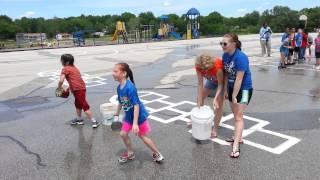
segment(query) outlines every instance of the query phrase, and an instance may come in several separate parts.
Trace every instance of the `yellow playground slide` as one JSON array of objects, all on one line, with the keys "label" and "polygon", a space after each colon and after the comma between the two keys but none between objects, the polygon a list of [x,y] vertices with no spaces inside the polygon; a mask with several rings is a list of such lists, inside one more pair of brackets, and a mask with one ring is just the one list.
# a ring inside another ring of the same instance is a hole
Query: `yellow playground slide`
[{"label": "yellow playground slide", "polygon": [[118,32],[117,29],[112,37],[112,41],[113,41],[117,40],[118,36]]}]

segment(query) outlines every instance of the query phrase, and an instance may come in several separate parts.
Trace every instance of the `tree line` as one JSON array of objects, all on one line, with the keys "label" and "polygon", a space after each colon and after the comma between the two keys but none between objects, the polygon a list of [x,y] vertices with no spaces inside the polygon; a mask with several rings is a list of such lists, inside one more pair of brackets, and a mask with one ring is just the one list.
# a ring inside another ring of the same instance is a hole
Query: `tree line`
[{"label": "tree line", "polygon": [[[76,17],[59,18],[55,17],[51,19],[39,18],[28,18],[24,17],[14,20],[5,15],[0,15],[0,39],[15,39],[16,33],[37,33],[42,32],[46,33],[49,38],[55,37],[55,33],[71,33],[79,30],[83,30],[86,32],[106,32],[106,34],[112,34],[115,29],[116,21],[124,21],[128,31],[136,29],[140,24],[148,25],[146,24],[154,25],[156,31],[160,23],[160,18],[155,16],[152,12],[142,12],[137,16],[129,12],[125,12],[120,15],[109,15],[95,16],[89,15],[87,16],[83,15]],[[320,7],[306,8],[297,11],[285,6],[276,6],[271,9],[261,12],[255,11],[248,13],[241,17],[225,17],[218,12],[213,12],[205,16],[200,16],[200,30],[202,36],[211,36],[220,35],[229,32],[244,33],[257,33],[262,23],[267,22],[274,32],[283,32],[286,27],[304,27],[304,22],[299,21],[299,16],[303,14],[308,16],[308,21],[307,28],[311,30],[320,27]],[[186,15],[179,16],[175,14],[168,14],[169,19],[169,23],[176,27],[176,31],[182,34],[186,33]]]}]

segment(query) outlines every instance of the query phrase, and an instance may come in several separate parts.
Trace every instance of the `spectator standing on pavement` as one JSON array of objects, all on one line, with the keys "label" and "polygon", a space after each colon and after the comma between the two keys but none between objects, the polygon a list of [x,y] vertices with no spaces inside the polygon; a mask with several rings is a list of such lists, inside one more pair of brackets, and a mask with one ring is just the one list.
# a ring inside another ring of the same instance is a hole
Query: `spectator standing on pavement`
[{"label": "spectator standing on pavement", "polygon": [[263,57],[267,56],[270,57],[271,55],[271,38],[272,32],[271,28],[266,24],[268,23],[263,23],[263,25],[260,30],[260,39],[261,49],[261,53]]},{"label": "spectator standing on pavement", "polygon": [[314,41],[315,45],[315,51],[316,63],[315,68],[318,70],[320,70],[320,31]]},{"label": "spectator standing on pavement", "polygon": [[296,38],[298,34],[296,30],[296,28],[292,28],[291,33],[291,39],[289,40],[293,41],[290,43],[294,46],[293,51],[294,51],[293,54],[293,60],[296,61],[298,60],[298,56],[300,48],[300,46],[298,47],[296,43]]},{"label": "spectator standing on pavement", "polygon": [[282,35],[281,42],[282,43],[280,49],[280,64],[278,68],[280,69],[285,68],[286,68],[286,65],[288,65],[287,58],[289,54],[289,28],[287,28],[285,33]]},{"label": "spectator standing on pavement", "polygon": [[298,59],[301,63],[304,59],[305,61],[305,53],[307,45],[308,38],[306,34],[305,34],[303,29],[300,29],[299,28],[298,33],[296,37],[296,45],[299,46],[299,55]]},{"label": "spectator standing on pavement", "polygon": [[296,55],[295,50],[295,28],[291,28],[289,32],[289,38],[288,36],[289,43],[289,47],[288,60],[288,64],[293,65],[295,64]]},{"label": "spectator standing on pavement", "polygon": [[312,55],[311,47],[312,47],[313,42],[313,38],[309,32],[307,31],[305,31],[305,33],[307,36],[307,53],[309,53],[305,56],[308,58],[308,63],[310,63]]},{"label": "spectator standing on pavement", "polygon": [[302,33],[302,29],[298,29],[298,31],[295,37],[296,50],[298,54],[298,56],[297,60],[301,61],[303,58],[301,49],[302,47],[303,36]]}]

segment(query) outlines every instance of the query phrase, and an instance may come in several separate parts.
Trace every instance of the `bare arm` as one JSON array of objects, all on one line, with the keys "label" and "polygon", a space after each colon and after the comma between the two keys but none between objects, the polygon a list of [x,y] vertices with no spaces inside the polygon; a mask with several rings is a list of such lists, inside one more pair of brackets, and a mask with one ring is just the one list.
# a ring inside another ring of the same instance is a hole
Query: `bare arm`
[{"label": "bare arm", "polygon": [[140,130],[139,129],[138,123],[139,113],[139,104],[135,104],[137,105],[134,105],[134,116],[133,121],[132,130],[135,135],[139,135],[138,134]]},{"label": "bare arm", "polygon": [[234,100],[237,96],[240,90],[244,75],[244,72],[242,71],[238,71],[236,75],[236,78],[233,89],[232,100]]},{"label": "bare arm", "polygon": [[134,116],[133,123],[134,125],[138,125],[139,111],[139,107],[140,109],[139,104],[135,104],[137,105],[134,105]]},{"label": "bare arm", "polygon": [[198,85],[198,90],[197,103],[198,107],[203,106],[203,93],[202,95],[203,89],[203,77],[197,70]]},{"label": "bare arm", "polygon": [[225,82],[223,70],[219,70],[217,73],[218,88],[217,89],[215,98],[216,97],[221,96],[224,88],[224,80]]},{"label": "bare arm", "polygon": [[116,112],[114,116],[119,116],[120,112],[121,108],[122,110],[122,105],[119,103],[117,107],[117,108]]},{"label": "bare arm", "polygon": [[58,88],[62,88],[63,82],[64,84],[65,76],[66,75],[62,74],[61,73],[60,78],[58,85]]},{"label": "bare arm", "polygon": [[228,83],[228,73],[225,71],[223,71],[224,77],[224,91],[226,99],[228,95],[227,89]]}]

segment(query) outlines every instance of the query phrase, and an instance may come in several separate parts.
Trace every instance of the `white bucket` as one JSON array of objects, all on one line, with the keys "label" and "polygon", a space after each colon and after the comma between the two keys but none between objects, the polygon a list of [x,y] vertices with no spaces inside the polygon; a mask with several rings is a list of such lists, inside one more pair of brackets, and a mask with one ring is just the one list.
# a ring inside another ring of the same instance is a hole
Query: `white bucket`
[{"label": "white bucket", "polygon": [[196,107],[191,110],[191,114],[192,130],[192,135],[195,139],[200,140],[206,140],[210,138],[211,136],[211,132],[213,123],[214,113],[212,109],[208,106],[203,106],[199,108],[197,107]]},{"label": "white bucket", "polygon": [[107,125],[111,125],[113,121],[113,117],[117,109],[117,105],[112,103],[104,103],[106,104],[101,104],[100,107],[100,111],[102,115],[103,119],[102,117],[103,121],[102,119],[102,124]]}]

